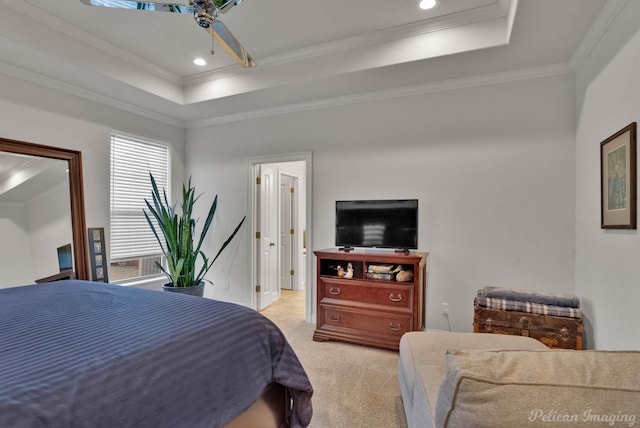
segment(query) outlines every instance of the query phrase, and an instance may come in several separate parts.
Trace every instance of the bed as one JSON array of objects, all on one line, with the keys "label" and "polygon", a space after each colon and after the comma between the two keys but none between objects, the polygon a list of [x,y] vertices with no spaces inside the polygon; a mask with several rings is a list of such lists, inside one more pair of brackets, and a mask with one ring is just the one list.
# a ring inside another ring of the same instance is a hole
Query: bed
[{"label": "bed", "polygon": [[282,333],[273,323],[257,312],[236,304],[178,294],[76,280],[66,280],[57,282],[0,289],[0,427],[91,427],[180,428],[308,426],[312,415],[311,398],[313,390],[305,371]]}]

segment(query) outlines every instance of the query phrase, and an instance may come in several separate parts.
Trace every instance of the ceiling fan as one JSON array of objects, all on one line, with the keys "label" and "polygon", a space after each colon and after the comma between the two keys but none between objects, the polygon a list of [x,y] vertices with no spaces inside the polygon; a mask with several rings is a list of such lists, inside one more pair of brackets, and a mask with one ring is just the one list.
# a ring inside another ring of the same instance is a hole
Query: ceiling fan
[{"label": "ceiling fan", "polygon": [[221,13],[225,13],[242,2],[242,0],[189,0],[189,4],[178,4],[151,2],[142,2],[127,0],[79,0],[85,4],[91,6],[97,6],[113,8],[168,12],[175,13],[191,13],[200,27],[204,29],[243,67],[254,67],[256,64],[254,60],[223,23],[217,19]]}]

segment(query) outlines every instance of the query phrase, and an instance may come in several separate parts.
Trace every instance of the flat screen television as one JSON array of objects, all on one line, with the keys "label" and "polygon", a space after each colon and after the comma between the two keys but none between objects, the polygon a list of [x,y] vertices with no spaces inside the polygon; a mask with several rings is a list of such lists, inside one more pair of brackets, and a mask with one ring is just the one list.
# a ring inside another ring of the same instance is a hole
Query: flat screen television
[{"label": "flat screen television", "polygon": [[336,211],[335,246],[349,248],[354,247],[391,248],[404,251],[418,248],[418,199],[406,199],[404,200],[364,200],[336,201]]},{"label": "flat screen television", "polygon": [[59,268],[61,272],[74,269],[73,268],[72,249],[71,244],[68,244],[57,248],[58,260]]}]

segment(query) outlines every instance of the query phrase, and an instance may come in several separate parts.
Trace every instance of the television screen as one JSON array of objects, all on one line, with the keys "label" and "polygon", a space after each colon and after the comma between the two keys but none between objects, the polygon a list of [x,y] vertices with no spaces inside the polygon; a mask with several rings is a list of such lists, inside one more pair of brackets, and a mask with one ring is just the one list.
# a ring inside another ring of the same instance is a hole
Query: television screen
[{"label": "television screen", "polygon": [[409,200],[368,200],[336,201],[336,222],[335,245],[339,247],[362,247],[408,249],[417,249],[418,241],[418,199]]},{"label": "television screen", "polygon": [[68,244],[57,248],[57,249],[60,272],[73,269],[73,265],[72,252],[71,244]]}]

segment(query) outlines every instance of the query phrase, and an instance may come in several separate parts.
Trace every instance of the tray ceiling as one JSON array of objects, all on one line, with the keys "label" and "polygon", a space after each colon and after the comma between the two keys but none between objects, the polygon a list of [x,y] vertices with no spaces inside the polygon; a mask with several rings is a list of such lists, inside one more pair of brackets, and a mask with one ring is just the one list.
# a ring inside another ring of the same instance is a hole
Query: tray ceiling
[{"label": "tray ceiling", "polygon": [[[431,11],[420,11],[415,0],[388,1],[376,0],[319,1],[303,0],[246,0],[223,16],[222,20],[259,64],[253,69],[243,69],[222,49],[214,45],[215,55],[211,56],[212,39],[189,15],[89,7],[76,0],[0,0],[0,73],[4,73],[182,125],[229,120],[238,116],[266,110],[277,111],[312,105],[322,105],[323,100],[350,97],[446,82],[478,75],[570,63],[576,51],[606,4],[606,0],[443,0]],[[192,63],[195,57],[204,57],[209,64],[201,68]]]}]

